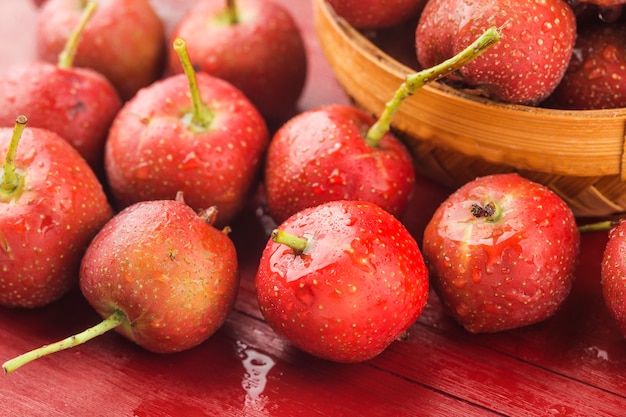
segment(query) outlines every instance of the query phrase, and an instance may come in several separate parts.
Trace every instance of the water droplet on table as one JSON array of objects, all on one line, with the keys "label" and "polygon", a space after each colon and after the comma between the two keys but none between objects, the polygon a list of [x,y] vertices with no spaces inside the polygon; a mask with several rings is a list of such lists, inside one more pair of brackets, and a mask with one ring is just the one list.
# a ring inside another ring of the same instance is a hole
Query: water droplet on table
[{"label": "water droplet on table", "polygon": [[244,405],[248,407],[259,411],[264,409],[268,401],[267,397],[262,395],[265,389],[267,382],[267,377],[270,371],[275,366],[275,361],[269,356],[253,348],[249,347],[244,343],[238,341],[238,352],[245,370],[242,381],[242,386],[246,393]]}]

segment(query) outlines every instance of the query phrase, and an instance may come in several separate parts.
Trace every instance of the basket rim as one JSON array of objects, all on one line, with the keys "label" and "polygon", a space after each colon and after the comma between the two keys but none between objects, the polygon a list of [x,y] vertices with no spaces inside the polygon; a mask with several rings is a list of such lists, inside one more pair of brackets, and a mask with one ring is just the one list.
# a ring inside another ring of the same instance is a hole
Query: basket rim
[{"label": "basket rim", "polygon": [[[475,96],[441,83],[432,83],[423,87],[403,103],[392,123],[393,128],[417,141],[429,141],[429,146],[444,147],[472,156],[478,156],[489,162],[508,165],[513,168],[572,176],[595,176],[618,175],[626,181],[625,161],[626,109],[564,110],[495,102],[485,98]],[[379,116],[384,106],[407,75],[417,71],[395,60],[336,14],[325,0],[314,0],[314,20],[318,39],[335,76],[346,92],[357,105],[375,116]],[[391,83],[386,92],[362,88],[361,84],[368,76]],[[514,125],[524,118],[523,132],[505,128],[506,124]],[[473,137],[466,134],[462,130],[472,128]],[[555,142],[550,133],[559,135],[559,142]],[[455,112],[455,117],[445,113]]]}]

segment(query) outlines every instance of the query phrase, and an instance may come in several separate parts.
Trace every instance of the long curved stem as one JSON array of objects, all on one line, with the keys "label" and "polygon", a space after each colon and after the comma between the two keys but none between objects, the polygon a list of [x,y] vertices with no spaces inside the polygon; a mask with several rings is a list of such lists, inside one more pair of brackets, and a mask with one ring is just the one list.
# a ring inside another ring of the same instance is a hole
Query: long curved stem
[{"label": "long curved stem", "polygon": [[390,101],[386,103],[385,107],[381,115],[374,125],[371,126],[366,135],[366,141],[371,146],[376,146],[380,140],[390,129],[391,123],[401,104],[406,98],[412,95],[420,88],[426,84],[440,79],[452,73],[468,63],[480,55],[500,40],[502,35],[500,29],[496,27],[492,27],[487,30],[473,43],[458,54],[451,58],[439,64],[427,69],[408,75]]},{"label": "long curved stem", "polygon": [[97,8],[97,3],[93,1],[89,1],[86,5],[78,25],[69,37],[63,50],[59,55],[58,62],[58,67],[67,69],[72,67],[81,36],[88,22]]},{"label": "long curved stem", "polygon": [[20,367],[44,356],[82,344],[115,328],[121,324],[126,318],[126,314],[117,309],[113,314],[98,324],[83,331],[77,334],[51,344],[43,346],[25,353],[5,362],[2,366],[4,370],[5,374],[11,373]]},{"label": "long curved stem", "polygon": [[187,76],[192,103],[191,123],[191,127],[197,131],[207,130],[212,122],[213,116],[208,107],[203,103],[197,81],[196,74],[188,54],[185,41],[181,38],[176,38],[173,44],[174,49],[178,55],[185,74]]}]

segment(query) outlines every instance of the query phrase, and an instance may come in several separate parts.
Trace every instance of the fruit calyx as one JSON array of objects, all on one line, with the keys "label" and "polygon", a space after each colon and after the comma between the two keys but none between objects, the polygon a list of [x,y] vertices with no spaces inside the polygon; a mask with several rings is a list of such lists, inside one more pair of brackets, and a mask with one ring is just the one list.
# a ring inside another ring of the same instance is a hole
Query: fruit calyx
[{"label": "fruit calyx", "polygon": [[[206,209],[200,209],[197,213],[201,220],[213,227],[217,218],[218,210],[216,206],[212,206]],[[178,191],[175,197],[175,201],[179,202],[186,205],[182,191]],[[228,235],[232,230],[228,225],[221,230],[224,234]]]},{"label": "fruit calyx", "polygon": [[501,217],[502,213],[499,207],[495,203],[491,202],[488,202],[483,205],[476,203],[472,203],[470,210],[472,214],[475,218],[483,219],[488,222],[493,223],[497,222]]},{"label": "fruit calyx", "polygon": [[3,363],[2,368],[7,375],[20,367],[44,356],[82,344],[119,326],[125,321],[127,321],[127,315],[122,311],[116,308],[111,315],[98,324],[87,329],[81,332],[51,344],[45,345],[20,355]]},{"label": "fruit calyx", "polygon": [[97,3],[92,0],[90,1],[84,2],[84,9],[78,25],[70,35],[63,49],[59,55],[57,67],[67,69],[72,68],[74,60],[80,40],[83,31],[91,17],[97,8]]},{"label": "fruit calyx", "polygon": [[0,186],[0,201],[5,202],[9,201],[13,198],[17,197],[22,189],[23,181],[23,176],[17,170],[14,162],[19,142],[28,121],[27,117],[24,115],[19,115],[16,119],[13,133],[7,152],[3,166],[2,173],[2,182]]},{"label": "fruit calyx", "polygon": [[309,249],[310,245],[310,239],[304,237],[300,237],[285,231],[281,229],[274,229],[271,234],[271,239],[276,243],[280,244],[285,245],[292,249],[297,256],[304,253]]},{"label": "fruit calyx", "polygon": [[500,40],[502,36],[501,29],[494,26],[488,29],[477,39],[473,43],[456,55],[449,59],[430,68],[408,75],[395,93],[391,100],[387,102],[380,117],[368,130],[365,137],[366,141],[370,146],[375,147],[386,133],[390,130],[391,123],[401,104],[405,99],[412,95],[419,89],[428,83],[438,80],[456,71],[480,55]]},{"label": "fruit calyx", "polygon": [[210,129],[211,124],[213,120],[213,114],[207,106],[202,101],[194,69],[188,54],[185,40],[179,37],[174,40],[173,45],[174,49],[178,55],[184,72],[187,77],[189,85],[189,89],[192,103],[192,112],[184,114],[182,119],[184,123],[188,125],[191,130],[196,133],[204,132]]}]

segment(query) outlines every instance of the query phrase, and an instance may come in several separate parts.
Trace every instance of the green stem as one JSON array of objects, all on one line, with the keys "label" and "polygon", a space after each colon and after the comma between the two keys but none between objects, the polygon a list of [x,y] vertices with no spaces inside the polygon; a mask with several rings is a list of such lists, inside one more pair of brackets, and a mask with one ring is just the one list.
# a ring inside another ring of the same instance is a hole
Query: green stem
[{"label": "green stem", "polygon": [[126,318],[126,314],[117,309],[113,314],[98,324],[92,327],[87,329],[82,332],[52,344],[43,346],[20,355],[2,364],[5,374],[11,373],[20,367],[44,356],[82,344],[115,328],[121,324]]},{"label": "green stem", "polygon": [[287,246],[294,250],[295,254],[302,254],[307,248],[310,241],[306,238],[297,236],[279,229],[274,229],[271,234],[271,239],[276,243],[282,244]]},{"label": "green stem", "polygon": [[615,220],[609,220],[596,222],[578,226],[578,229],[580,233],[596,232],[601,231],[608,231],[613,227],[618,225],[620,221],[619,219]]},{"label": "green stem", "polygon": [[179,57],[184,72],[187,76],[192,103],[192,110],[190,123],[192,128],[195,131],[204,131],[208,129],[212,121],[213,116],[209,109],[202,101],[199,88],[197,82],[195,71],[188,54],[185,41],[181,38],[176,38],[173,44],[175,50]]},{"label": "green stem", "polygon": [[226,3],[227,7],[226,8],[226,13],[228,22],[232,25],[238,24],[239,22],[239,16],[237,8],[236,1],[234,0],[227,0]]},{"label": "green stem", "polygon": [[20,139],[28,121],[27,117],[23,115],[19,115],[16,119],[11,141],[10,141],[3,167],[3,177],[2,186],[0,190],[1,195],[8,196],[14,193],[20,185],[20,178],[16,171],[15,163],[14,163]]},{"label": "green stem", "polygon": [[97,3],[93,1],[89,1],[85,6],[80,20],[78,25],[70,35],[63,50],[59,55],[58,63],[58,67],[67,69],[72,67],[74,60],[80,41],[81,36],[88,22],[91,18],[97,7]]},{"label": "green stem", "polygon": [[502,35],[499,28],[492,27],[487,30],[473,43],[458,54],[451,58],[433,67],[408,75],[390,101],[386,103],[385,107],[380,117],[375,124],[371,126],[366,135],[366,142],[371,146],[376,146],[381,139],[390,129],[392,120],[404,100],[426,84],[440,79],[452,73],[468,63],[480,55],[500,40]]}]

